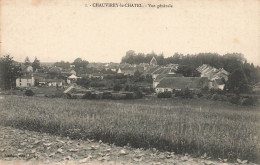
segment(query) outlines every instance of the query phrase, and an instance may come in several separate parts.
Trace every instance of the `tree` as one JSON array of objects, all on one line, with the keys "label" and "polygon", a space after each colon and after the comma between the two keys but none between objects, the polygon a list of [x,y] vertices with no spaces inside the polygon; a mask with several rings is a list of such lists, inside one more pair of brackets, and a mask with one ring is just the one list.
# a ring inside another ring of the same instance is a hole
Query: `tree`
[{"label": "tree", "polygon": [[250,85],[249,87],[247,76],[246,76],[244,71],[240,68],[239,68],[234,71],[234,72],[230,74],[226,85],[228,87],[226,87],[230,92],[234,92],[238,94],[241,93],[246,93],[250,91]]},{"label": "tree", "polygon": [[113,88],[115,92],[116,91],[120,91],[122,88],[122,86],[120,84],[116,83]]},{"label": "tree", "polygon": [[24,65],[29,66],[31,64],[30,61],[29,57],[28,56],[25,58]]},{"label": "tree", "polygon": [[87,64],[88,66],[89,62],[85,60],[83,60],[80,58],[76,58],[73,63],[75,66],[75,70],[78,74],[80,72],[81,73],[85,73],[86,72]]},{"label": "tree", "polygon": [[183,74],[183,76],[188,77],[199,77],[200,75],[200,74],[196,69],[194,66],[186,65],[183,65],[179,66],[177,71],[175,72],[178,73]]},{"label": "tree", "polygon": [[152,75],[147,74],[145,77],[145,81],[149,83],[153,83],[153,80]]},{"label": "tree", "polygon": [[3,89],[10,89],[15,86],[15,82],[16,78],[22,75],[21,66],[17,65],[13,59],[14,58],[9,56],[11,55],[7,55],[1,58],[0,56],[0,87]]},{"label": "tree", "polygon": [[54,66],[64,68],[62,69],[66,69],[70,68],[70,63],[68,62],[61,61],[59,62],[54,63]]},{"label": "tree", "polygon": [[122,58],[121,63],[125,63],[134,64],[135,62],[134,58],[136,55],[135,51],[131,50],[129,50],[128,52],[127,50],[125,57]]},{"label": "tree", "polygon": [[40,66],[40,62],[37,58],[36,56],[35,59],[33,63],[32,64],[32,65],[34,72],[36,69],[40,69],[41,67]]},{"label": "tree", "polygon": [[90,80],[86,77],[82,77],[84,78],[77,79],[76,84],[77,84],[86,88],[89,88],[90,84]]}]

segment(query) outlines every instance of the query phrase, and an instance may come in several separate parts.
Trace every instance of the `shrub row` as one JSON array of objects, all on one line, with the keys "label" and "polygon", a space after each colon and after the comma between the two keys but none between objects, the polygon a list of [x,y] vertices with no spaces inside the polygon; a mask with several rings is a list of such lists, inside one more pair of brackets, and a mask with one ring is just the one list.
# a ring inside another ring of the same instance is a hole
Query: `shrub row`
[{"label": "shrub row", "polygon": [[157,97],[160,98],[171,98],[174,93],[175,98],[176,97],[180,97],[185,99],[194,98],[195,92],[192,91],[187,88],[179,91],[177,91],[177,90],[173,92],[173,93],[169,91],[165,92],[161,92],[157,94]]},{"label": "shrub row", "polygon": [[248,106],[252,106],[258,104],[258,102],[259,102],[257,97],[250,96],[246,97],[241,97],[237,95],[236,96],[232,96],[229,100],[230,103],[239,105]]},{"label": "shrub row", "polygon": [[122,93],[110,93],[112,92],[97,93],[87,92],[83,97],[83,99],[112,99],[116,100],[125,99],[138,99],[143,97],[143,96],[142,92],[138,91],[134,92]]}]

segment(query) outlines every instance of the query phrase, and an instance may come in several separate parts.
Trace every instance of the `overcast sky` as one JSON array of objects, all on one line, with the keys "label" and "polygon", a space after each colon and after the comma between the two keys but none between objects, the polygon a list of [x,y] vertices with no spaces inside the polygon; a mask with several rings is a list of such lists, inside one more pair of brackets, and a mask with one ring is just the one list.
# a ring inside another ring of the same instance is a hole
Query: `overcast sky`
[{"label": "overcast sky", "polygon": [[[190,54],[204,52],[215,52],[222,54],[234,52],[243,53],[249,62],[260,65],[260,1],[256,0],[214,0],[190,1],[186,0],[166,1],[158,0],[150,3],[160,3],[172,4],[174,8],[151,9],[153,8],[99,8],[85,7],[84,4],[91,4],[92,2],[84,0],[46,0],[44,2],[38,1],[27,0],[7,1],[2,5],[1,26],[1,55],[10,54],[16,61],[23,61],[27,55],[32,62],[35,56],[42,62],[68,61],[72,62],[75,58],[79,57],[91,62],[119,62],[127,50],[134,50],[137,52],[149,53],[153,51],[156,53],[164,53],[166,58],[177,52],[185,54]],[[119,0],[110,0],[110,2],[119,2]],[[146,1],[138,0],[137,2],[147,3]],[[121,0],[120,3],[126,3],[126,0]]]}]

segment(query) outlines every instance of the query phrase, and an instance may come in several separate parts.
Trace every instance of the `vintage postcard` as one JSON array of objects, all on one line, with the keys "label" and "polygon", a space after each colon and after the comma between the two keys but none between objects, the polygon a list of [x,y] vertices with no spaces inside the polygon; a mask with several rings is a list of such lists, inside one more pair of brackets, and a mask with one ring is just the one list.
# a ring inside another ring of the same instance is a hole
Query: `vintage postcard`
[{"label": "vintage postcard", "polygon": [[260,8],[260,0],[92,0],[0,0],[0,164],[144,164],[155,165],[164,164],[211,165],[260,164],[260,159]]}]

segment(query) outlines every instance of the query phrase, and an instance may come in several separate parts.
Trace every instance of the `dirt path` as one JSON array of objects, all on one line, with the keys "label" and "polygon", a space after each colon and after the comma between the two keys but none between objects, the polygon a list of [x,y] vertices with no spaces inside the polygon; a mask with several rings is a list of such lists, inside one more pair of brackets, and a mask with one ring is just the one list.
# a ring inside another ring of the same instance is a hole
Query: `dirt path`
[{"label": "dirt path", "polygon": [[191,158],[189,155],[183,156],[167,152],[160,152],[156,150],[151,150],[135,149],[128,147],[120,147],[90,140],[85,141],[77,140],[72,140],[65,138],[54,136],[48,134],[16,129],[9,127],[0,127],[0,164],[46,164],[155,164],[184,164],[191,165],[189,164],[202,165],[212,165],[223,164],[227,165],[227,163],[212,161],[205,159],[201,159]]}]

